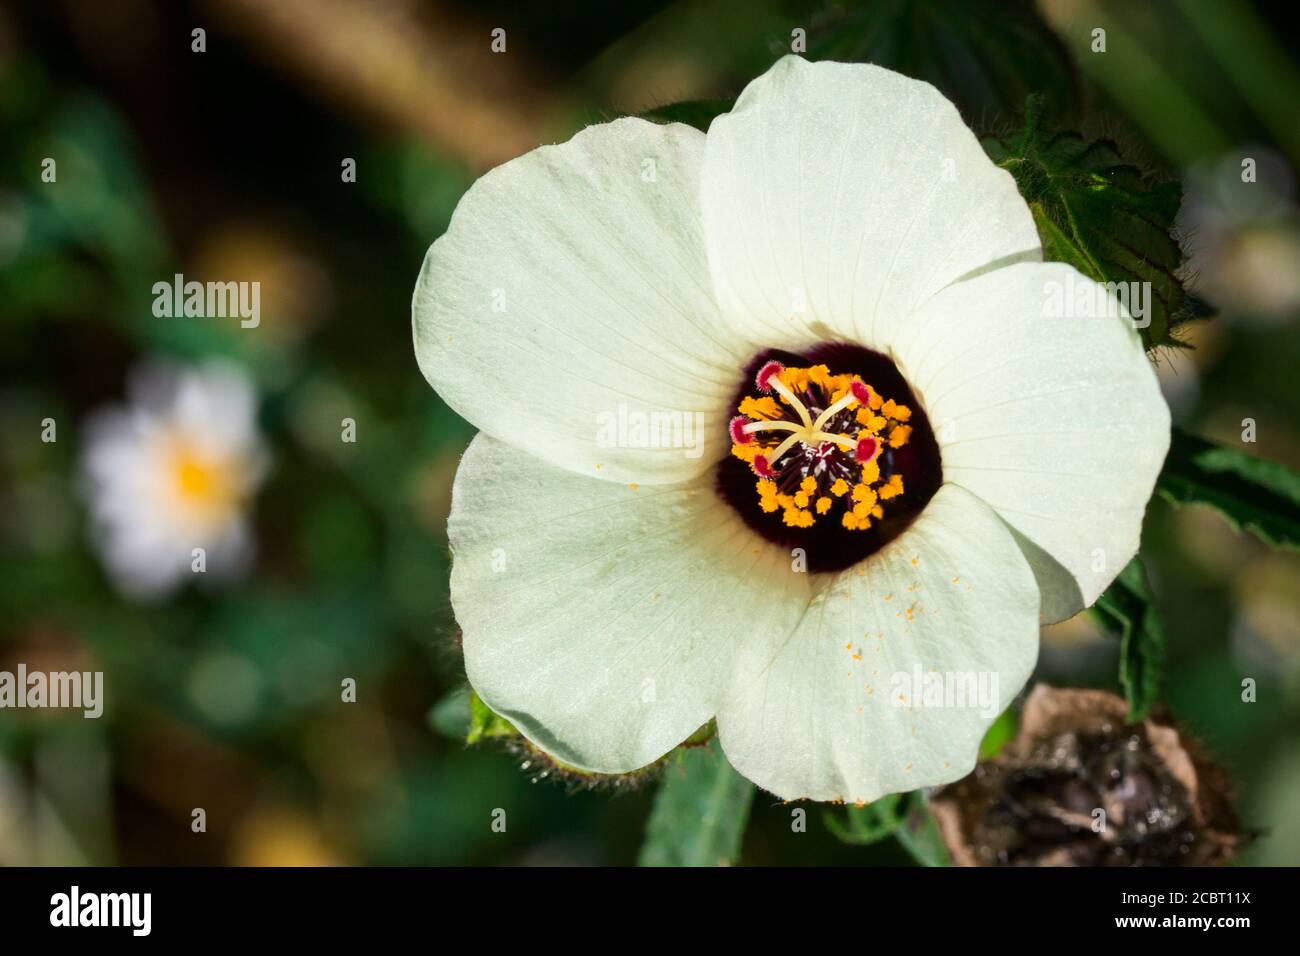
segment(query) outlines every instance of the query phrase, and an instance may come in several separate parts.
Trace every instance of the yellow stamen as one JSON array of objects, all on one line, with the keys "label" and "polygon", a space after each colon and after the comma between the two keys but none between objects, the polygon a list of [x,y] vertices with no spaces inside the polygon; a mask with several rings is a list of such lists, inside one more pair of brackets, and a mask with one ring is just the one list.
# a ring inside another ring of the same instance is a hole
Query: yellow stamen
[{"label": "yellow stamen", "polygon": [[[911,427],[902,423],[910,418],[911,410],[893,400],[887,400],[858,377],[850,374],[832,375],[825,364],[804,368],[783,368],[764,377],[764,383],[775,395],[746,396],[738,404],[738,411],[750,421],[731,425],[733,434],[750,437],[744,444],[732,444],[732,455],[753,466],[760,455],[772,471],[771,477],[762,477],[755,485],[760,510],[769,514],[781,511],[785,526],[805,529],[833,510],[836,499],[846,499],[840,522],[848,530],[866,530],[884,514],[880,502],[903,493],[901,476],[894,475],[882,486],[880,456],[885,447],[899,448],[909,440]],[[874,450],[869,461],[856,457],[863,439],[870,439]],[[837,430],[845,420],[853,423],[845,434]],[[784,459],[799,446],[798,454],[789,462]],[[767,468],[758,467],[760,476],[768,475]],[[813,417],[812,407],[823,409]],[[781,484],[794,493],[782,493]],[[868,399],[860,404],[857,395]]]},{"label": "yellow stamen", "polygon": [[739,413],[754,419],[774,419],[780,417],[780,410],[775,399],[770,396],[763,396],[759,397],[745,397],[738,406]]},{"label": "yellow stamen", "polygon": [[754,421],[743,426],[743,431],[747,434],[752,434],[764,431],[776,431],[799,432],[803,430],[797,425],[791,422],[779,421]]},{"label": "yellow stamen", "polygon": [[812,425],[811,417],[807,409],[792,391],[781,380],[780,375],[773,375],[768,380],[768,385],[774,389],[798,415],[806,428]]},{"label": "yellow stamen", "polygon": [[876,491],[868,485],[863,484],[859,484],[853,489],[852,500],[855,502],[865,504],[869,508],[875,505],[878,496]]},{"label": "yellow stamen", "polygon": [[773,450],[769,453],[765,451],[762,452],[766,457],[769,465],[775,465],[778,460],[788,451],[801,441],[802,433],[798,432],[791,435],[783,441]]},{"label": "yellow stamen", "polygon": [[858,414],[858,423],[864,427],[869,434],[876,435],[885,428],[887,421],[883,416],[868,413],[864,410],[860,410]]},{"label": "yellow stamen", "polygon": [[812,425],[812,430],[818,432],[836,415],[845,408],[857,402],[851,391],[850,391],[825,409]]},{"label": "yellow stamen", "polygon": [[823,442],[831,442],[839,445],[847,450],[853,450],[856,446],[856,442],[847,436],[838,434],[821,431],[813,431],[809,437],[810,443],[819,444]]}]

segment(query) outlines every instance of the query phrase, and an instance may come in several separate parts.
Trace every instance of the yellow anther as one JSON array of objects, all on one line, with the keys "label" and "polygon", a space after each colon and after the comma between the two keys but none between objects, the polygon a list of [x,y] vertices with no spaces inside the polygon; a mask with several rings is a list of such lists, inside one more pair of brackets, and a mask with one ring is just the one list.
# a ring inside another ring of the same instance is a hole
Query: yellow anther
[{"label": "yellow anther", "polygon": [[796,368],[786,368],[775,377],[795,393],[807,390],[810,379],[809,370]]},{"label": "yellow anther", "polygon": [[854,489],[852,496],[853,501],[864,504],[869,508],[875,505],[878,496],[876,491],[867,485],[863,484],[859,484]]},{"label": "yellow anther", "polygon": [[875,414],[864,408],[858,411],[856,420],[870,435],[875,435],[881,432],[887,426],[887,420],[883,415]]},{"label": "yellow anther", "polygon": [[831,378],[829,369],[825,364],[813,366],[807,370],[807,377],[810,382],[825,387],[830,386]]},{"label": "yellow anther", "polygon": [[[884,514],[879,501],[903,494],[902,480],[896,475],[881,486],[881,462],[893,459],[879,456],[886,447],[899,448],[909,440],[911,428],[901,423],[910,418],[911,410],[893,400],[888,401],[854,374],[832,374],[826,364],[804,368],[779,368],[761,375],[762,386],[774,394],[744,397],[738,404],[739,413],[749,419],[729,422],[731,436],[748,440],[732,444],[732,455],[752,466],[761,479],[754,483],[759,505],[764,514],[781,511],[785,526],[805,529],[833,510],[837,499],[847,499],[840,518],[845,529],[864,530]],[[875,449],[871,460],[861,461],[856,456],[863,438]],[[782,493],[781,484],[794,493]]]},{"label": "yellow anther", "polygon": [[814,517],[811,512],[800,509],[787,509],[784,513],[783,518],[786,525],[794,527],[808,527],[812,525],[814,521]]},{"label": "yellow anther", "polygon": [[738,406],[739,413],[753,419],[764,420],[771,420],[780,417],[780,411],[775,399],[770,396],[745,397]]}]

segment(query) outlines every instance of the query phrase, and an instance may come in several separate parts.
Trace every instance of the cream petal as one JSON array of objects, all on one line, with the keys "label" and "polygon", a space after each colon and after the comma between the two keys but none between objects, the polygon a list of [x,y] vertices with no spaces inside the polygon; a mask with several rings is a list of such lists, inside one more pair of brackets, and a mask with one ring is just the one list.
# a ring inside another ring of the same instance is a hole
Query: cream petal
[{"label": "cream petal", "polygon": [[468,448],[456,477],[448,532],[454,553],[450,595],[463,635],[466,669],[472,685],[494,711],[508,718],[532,741],[567,764],[603,772],[625,772],[653,762],[712,718],[738,641],[758,627],[789,632],[808,601],[807,575],[792,571],[790,556],[759,541],[713,493],[711,476],[674,486],[631,487],[579,477],[545,465],[482,434]]},{"label": "cream petal", "polygon": [[[740,773],[783,799],[871,801],[883,795],[956,780],[972,769],[984,731],[1024,685],[1037,659],[1038,593],[1031,570],[1007,528],[990,508],[962,488],[945,484],[905,534],[856,567],[842,572],[817,596],[793,633],[764,627],[741,647],[717,721],[723,750]],[[926,681],[971,681],[971,696],[945,698],[923,694]]]},{"label": "cream petal", "polygon": [[701,201],[714,288],[727,323],[751,345],[795,348],[819,339],[846,338],[884,351],[896,327],[925,299],[954,280],[999,262],[1040,258],[1040,245],[1030,213],[1011,176],[990,161],[952,104],[930,85],[872,65],[806,61],[788,55],[748,86],[731,112],[715,119],[709,131],[703,168]]},{"label": "cream petal", "polygon": [[[483,431],[564,469],[609,480],[660,483],[694,478],[725,453],[726,407],[748,356],[722,331],[712,296],[697,198],[705,136],[689,127],[622,119],[583,130],[564,144],[539,148],[484,175],[461,199],[446,233],[429,248],[413,297],[414,347],[422,372],[448,405]],[[647,438],[636,422],[665,425]]]},{"label": "cream petal", "polygon": [[1044,621],[1062,620],[1092,604],[1137,551],[1144,511],[1169,445],[1171,419],[1153,370],[1128,317],[1102,287],[1065,264],[1017,264],[951,286],[922,307],[895,344],[896,359],[926,408],[939,440],[945,481],[963,486],[992,506],[1017,535],[1040,583]]}]

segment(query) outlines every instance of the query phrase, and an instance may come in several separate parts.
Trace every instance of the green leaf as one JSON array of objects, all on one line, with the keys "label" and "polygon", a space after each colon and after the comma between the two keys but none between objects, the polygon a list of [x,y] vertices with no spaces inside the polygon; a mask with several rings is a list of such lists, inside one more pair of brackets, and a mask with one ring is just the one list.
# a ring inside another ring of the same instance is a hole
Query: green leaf
[{"label": "green leaf", "polygon": [[1114,144],[1105,140],[1089,142],[1073,132],[1049,133],[1042,125],[1042,103],[1031,97],[1026,108],[1026,122],[1019,133],[1006,139],[984,139],[985,150],[995,163],[1012,174],[1035,219],[1046,260],[1064,262],[1102,283],[1149,283],[1150,294],[1142,293],[1148,326],[1139,330],[1147,347],[1179,345],[1172,333],[1179,324],[1204,313],[1203,305],[1185,294],[1179,274],[1182,264],[1182,249],[1171,233],[1181,201],[1181,187],[1177,182],[1156,179],[1125,163]]},{"label": "green leaf", "polygon": [[716,117],[730,110],[735,103],[730,100],[700,100],[696,101],[684,101],[661,106],[641,114],[642,118],[659,123],[684,123],[705,132]]},{"label": "green leaf", "polygon": [[647,826],[646,837],[638,859],[639,866],[707,866],[730,865],[736,862],[754,794],[754,787],[729,765],[715,740],[705,747],[680,748],[667,759],[663,778]]},{"label": "green leaf", "polygon": [[[1028,0],[876,0],[857,4],[825,3],[809,22],[806,59],[872,63],[933,84],[955,103],[968,124],[984,124],[1019,114],[1031,93],[1040,97],[1049,116],[1071,115],[1078,100],[1078,80],[1067,49]],[[655,122],[681,122],[706,131],[713,118],[733,108],[733,100],[704,100],[672,103],[641,115]],[[789,51],[782,43],[776,53]]]},{"label": "green leaf", "polygon": [[437,702],[427,713],[426,720],[431,729],[449,738],[464,741],[470,732],[471,722],[471,689],[466,686],[456,689]]},{"label": "green leaf", "polygon": [[1144,719],[1158,701],[1165,657],[1165,636],[1141,558],[1134,558],[1096,602],[1094,611],[1104,625],[1121,639],[1119,680],[1129,705],[1128,721],[1135,722]]},{"label": "green leaf", "polygon": [[955,103],[968,123],[978,124],[1017,114],[1030,94],[1042,95],[1048,115],[1069,115],[1078,100],[1076,74],[1067,49],[1028,0],[874,0],[868,3],[830,5],[826,13],[813,21],[809,31],[808,59],[873,63],[931,83]]},{"label": "green leaf", "polygon": [[1294,550],[1300,548],[1300,474],[1283,464],[1253,457],[1240,450],[1224,446],[1175,430],[1173,434],[1170,451],[1157,482],[1157,492],[1173,504],[1206,504],[1216,509],[1237,528],[1250,531],[1271,545]]},{"label": "green leaf", "polygon": [[904,823],[894,832],[900,843],[919,864],[929,867],[952,866],[951,857],[943,840],[937,823],[930,809],[928,800],[922,791],[914,791],[908,803]]},{"label": "green leaf", "polygon": [[845,843],[857,845],[870,845],[891,836],[904,822],[906,807],[905,802],[910,795],[903,793],[887,795],[865,806],[848,806],[843,822],[835,813],[827,811],[824,816],[825,824],[832,834]]},{"label": "green leaf", "polygon": [[469,727],[465,740],[466,744],[473,744],[485,739],[515,736],[518,732],[509,721],[493,712],[477,694],[471,691],[469,699],[470,711]]},{"label": "green leaf", "polygon": [[984,736],[979,749],[979,761],[989,760],[997,756],[1004,746],[1012,740],[1016,735],[1019,723],[1017,715],[1013,708],[1008,708],[994,722]]}]

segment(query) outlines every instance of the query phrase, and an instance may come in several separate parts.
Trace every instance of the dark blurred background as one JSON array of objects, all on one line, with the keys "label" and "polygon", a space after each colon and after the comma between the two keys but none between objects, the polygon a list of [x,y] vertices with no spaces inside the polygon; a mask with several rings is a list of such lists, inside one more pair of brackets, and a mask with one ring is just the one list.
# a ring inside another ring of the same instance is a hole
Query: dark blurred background
[{"label": "dark blurred background", "polygon": [[[775,2],[573,3],[298,0],[50,2],[0,3],[0,432],[0,666],[105,671],[108,703],[100,721],[56,711],[0,712],[0,863],[631,863],[639,844],[651,793],[576,792],[521,769],[517,754],[455,739],[455,703],[436,707],[464,683],[447,594],[446,510],[458,456],[473,434],[427,387],[412,357],[409,301],[422,256],[481,171],[594,122],[680,100],[731,98],[808,30],[810,55],[874,61],[939,84],[980,133],[1008,128],[1028,93],[1041,92],[1060,125],[1114,138],[1128,158],[1185,181],[1182,229],[1190,282],[1220,313],[1183,330],[1185,349],[1160,353],[1160,373],[1178,424],[1211,437],[1239,441],[1243,417],[1257,420],[1257,453],[1300,468],[1300,226],[1293,173],[1300,154],[1300,69],[1284,9],[1231,0],[810,3]],[[223,589],[183,588],[161,602],[139,603],[117,593],[89,543],[77,475],[81,425],[97,407],[123,403],[130,369],[160,355],[188,363],[223,355],[245,368],[260,396],[259,424],[274,465],[251,510],[258,558],[240,583]],[[1232,770],[1246,823],[1269,828],[1248,861],[1300,863],[1300,560],[1232,530],[1216,514],[1155,503],[1149,513],[1145,550],[1171,642],[1167,695],[1173,714]],[[807,833],[791,833],[789,809],[760,794],[743,849],[746,863],[896,863],[907,857],[890,843],[858,849],[834,841],[813,808]],[[154,318],[151,286],[176,274],[261,281],[262,325]],[[1117,648],[1084,615],[1047,632],[1039,679],[1113,688]],[[1240,184],[1241,156],[1258,159],[1256,189]],[[58,187],[39,181],[45,156],[58,156]],[[1241,677],[1259,681],[1259,703],[1241,704]],[[357,420],[357,443],[339,442],[340,418]],[[58,420],[58,442],[40,442],[40,421]],[[344,677],[357,680],[357,702],[339,701]],[[508,832],[492,832],[490,813],[508,809]],[[194,807],[207,810],[207,833],[191,832]],[[341,182],[342,159],[356,159],[356,183]],[[1094,28],[1107,30],[1107,52],[1090,50]],[[193,29],[206,30],[206,52],[191,51]],[[493,29],[505,29],[506,52],[491,51]]]}]

